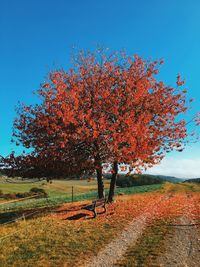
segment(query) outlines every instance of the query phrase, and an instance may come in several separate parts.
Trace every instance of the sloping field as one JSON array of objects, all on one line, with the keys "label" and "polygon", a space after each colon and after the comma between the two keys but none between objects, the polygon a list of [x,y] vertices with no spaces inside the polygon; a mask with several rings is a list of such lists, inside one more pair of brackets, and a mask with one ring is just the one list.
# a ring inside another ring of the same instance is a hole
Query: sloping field
[{"label": "sloping field", "polygon": [[[5,199],[0,201],[0,212],[7,210],[27,209],[31,209],[40,207],[53,206],[72,201],[72,188],[73,190],[73,201],[77,201],[91,199],[95,199],[97,196],[97,182],[94,180],[88,182],[87,180],[53,180],[52,184],[45,181],[36,182],[32,183],[20,183],[7,183],[0,178],[0,189],[3,193],[7,193],[28,192],[31,188],[35,187],[44,189],[48,195],[48,199],[43,198],[37,199],[32,199],[24,200],[20,202],[10,203],[10,201],[5,205],[1,205],[1,201],[5,203]],[[159,189],[163,186],[160,183],[155,185],[150,185],[140,186],[125,188],[116,188],[116,194],[130,194],[154,191]],[[107,193],[109,185],[110,180],[104,180],[106,192]]]}]

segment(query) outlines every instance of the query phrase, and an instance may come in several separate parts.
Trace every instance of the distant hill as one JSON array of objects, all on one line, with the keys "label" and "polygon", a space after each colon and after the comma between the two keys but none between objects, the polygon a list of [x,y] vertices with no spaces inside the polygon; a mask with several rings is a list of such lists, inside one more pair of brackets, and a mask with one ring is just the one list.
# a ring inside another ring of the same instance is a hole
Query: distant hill
[{"label": "distant hill", "polygon": [[200,178],[194,178],[192,179],[188,179],[183,182],[192,183],[200,183]]}]

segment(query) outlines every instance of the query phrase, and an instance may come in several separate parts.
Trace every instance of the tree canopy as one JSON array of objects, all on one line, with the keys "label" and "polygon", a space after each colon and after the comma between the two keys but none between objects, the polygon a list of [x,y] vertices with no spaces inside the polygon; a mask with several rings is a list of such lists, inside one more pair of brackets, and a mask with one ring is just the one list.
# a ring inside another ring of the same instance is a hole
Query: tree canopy
[{"label": "tree canopy", "polygon": [[102,163],[113,162],[113,175],[109,197],[112,202],[119,162],[129,164],[138,172],[144,167],[150,167],[160,162],[167,152],[182,147],[183,140],[187,137],[186,122],[178,116],[187,112],[186,95],[187,91],[181,88],[184,83],[178,75],[175,87],[165,85],[164,81],[159,81],[157,77],[160,65],[163,64],[163,60],[155,61],[147,61],[136,55],[130,57],[124,52],[110,54],[99,51],[93,53],[81,51],[75,58],[74,67],[68,71],[63,70],[56,70],[49,73],[48,80],[43,83],[37,93],[41,100],[39,104],[31,106],[21,105],[18,110],[18,116],[14,123],[14,138],[25,147],[33,149],[33,154],[45,160],[66,162],[72,171],[75,167],[81,170],[97,170],[98,192],[100,198],[104,196],[104,192],[102,176]]}]

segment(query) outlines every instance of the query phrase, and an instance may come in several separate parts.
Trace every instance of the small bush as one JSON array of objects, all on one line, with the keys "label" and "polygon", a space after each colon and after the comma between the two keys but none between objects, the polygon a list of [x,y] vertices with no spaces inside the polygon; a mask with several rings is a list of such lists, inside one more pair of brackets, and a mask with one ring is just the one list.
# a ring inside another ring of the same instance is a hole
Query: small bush
[{"label": "small bush", "polygon": [[25,192],[23,193],[16,193],[16,198],[24,198],[28,197],[32,195],[30,192]]},{"label": "small bush", "polygon": [[34,194],[38,194],[44,197],[47,197],[48,196],[44,189],[35,187],[30,189],[30,193]]},{"label": "small bush", "polygon": [[30,197],[36,195],[40,195],[37,197],[46,197],[48,196],[44,189],[37,188],[33,188],[28,192],[12,193],[3,194],[1,190],[0,193],[0,198],[2,198],[8,200],[12,200],[20,198],[25,198]]}]

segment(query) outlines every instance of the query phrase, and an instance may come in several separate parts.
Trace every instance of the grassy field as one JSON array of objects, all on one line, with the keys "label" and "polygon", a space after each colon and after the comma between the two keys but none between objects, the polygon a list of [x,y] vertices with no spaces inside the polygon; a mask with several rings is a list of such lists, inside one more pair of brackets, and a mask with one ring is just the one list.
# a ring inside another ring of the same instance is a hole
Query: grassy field
[{"label": "grassy field", "polygon": [[73,206],[78,207],[84,203],[79,201],[75,204],[67,203],[61,210],[45,216],[33,218],[29,220],[23,221],[8,225],[2,225],[0,233],[0,266],[43,266],[81,266],[81,263],[86,261],[90,257],[96,255],[99,250],[108,243],[135,217],[141,214],[149,204],[159,199],[161,193],[144,193],[125,196],[119,196],[114,204],[107,207],[107,212],[96,217],[96,219],[68,220],[69,216],[73,216],[75,212],[68,212]]},{"label": "grassy field", "polygon": [[[0,267],[15,266],[31,267],[36,265],[40,267],[69,266],[81,266],[90,258],[96,255],[98,251],[116,237],[131,221],[144,213],[148,206],[156,205],[164,194],[174,195],[175,197],[159,210],[158,214],[159,218],[154,224],[149,225],[136,245],[130,247],[125,255],[118,264],[118,266],[142,266],[148,262],[151,256],[151,262],[160,253],[164,250],[163,240],[166,233],[166,226],[169,222],[170,216],[175,217],[177,213],[183,212],[186,199],[189,207],[194,198],[198,204],[200,199],[199,198],[200,186],[192,184],[175,184],[167,183],[163,185],[158,185],[142,186],[126,188],[117,188],[117,192],[116,201],[107,207],[107,212],[98,216],[94,220],[89,215],[88,220],[84,217],[73,217],[78,214],[82,215],[80,208],[87,201],[81,201],[91,199],[96,197],[96,181],[89,182],[73,180],[75,181],[53,181],[52,185],[41,182],[30,184],[9,184],[2,182],[0,186],[3,192],[22,192],[27,191],[31,188],[36,186],[44,189],[48,192],[50,204],[54,205],[59,203],[59,207],[53,207],[52,212],[42,213],[38,216],[26,220],[22,220],[9,224],[0,224]],[[0,216],[10,216],[13,210],[23,210],[29,208],[36,210],[36,208],[47,204],[45,199],[36,199],[34,200],[24,201],[17,204],[6,204],[1,210]],[[71,193],[70,189],[73,185],[75,189],[75,199],[76,203],[70,203],[71,199]],[[106,181],[106,189],[110,181]]]},{"label": "grassy field", "polygon": [[[24,200],[20,202],[12,203],[8,203],[11,201],[0,201],[0,211],[20,209],[27,208],[34,208],[38,207],[58,205],[63,203],[72,201],[72,186],[73,188],[73,202],[77,201],[97,198],[97,182],[94,180],[89,182],[85,180],[53,180],[52,184],[44,181],[29,183],[7,183],[2,179],[0,177],[0,189],[3,193],[7,193],[28,192],[31,188],[35,187],[44,189],[48,195],[48,200],[44,198],[38,199],[32,199]],[[139,193],[148,192],[154,191],[159,189],[164,185],[158,184],[154,185],[139,186],[126,188],[116,188],[116,195]],[[108,193],[109,183],[110,183],[109,179],[104,181],[105,185],[106,193]],[[8,204],[1,204],[1,202],[6,203]]]},{"label": "grassy field", "polygon": [[[84,193],[88,192],[95,191],[97,187],[95,179],[89,182],[86,180],[55,180],[54,179],[52,183],[47,183],[45,180],[32,183],[28,182],[24,183],[21,180],[20,183],[17,183],[17,179],[15,183],[7,183],[0,178],[0,188],[4,193],[19,192],[27,192],[33,187],[43,188],[48,194],[50,197],[54,197],[62,195],[65,196],[71,194],[72,188],[73,185],[75,193]],[[108,188],[109,184],[109,180],[105,180],[105,187]]]}]

